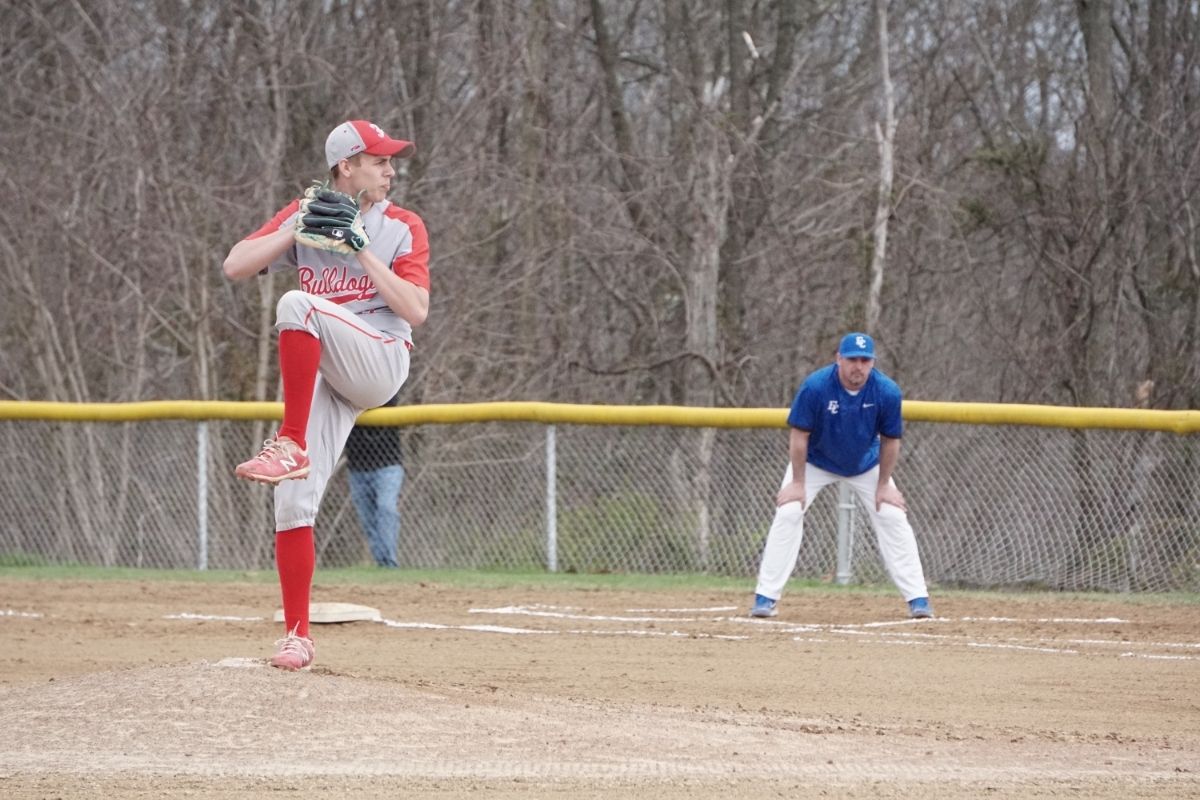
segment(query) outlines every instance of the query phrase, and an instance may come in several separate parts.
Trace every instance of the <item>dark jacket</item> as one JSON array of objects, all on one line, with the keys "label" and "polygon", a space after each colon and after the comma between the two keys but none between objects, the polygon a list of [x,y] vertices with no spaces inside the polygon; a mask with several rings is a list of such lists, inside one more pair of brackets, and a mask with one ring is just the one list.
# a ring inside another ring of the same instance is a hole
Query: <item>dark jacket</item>
[{"label": "dark jacket", "polygon": [[[401,444],[399,428],[392,426],[370,426],[356,425],[349,434],[344,451],[346,455],[348,468],[357,471],[369,471],[401,463]],[[398,404],[399,394],[387,402],[384,406],[394,406]]]}]

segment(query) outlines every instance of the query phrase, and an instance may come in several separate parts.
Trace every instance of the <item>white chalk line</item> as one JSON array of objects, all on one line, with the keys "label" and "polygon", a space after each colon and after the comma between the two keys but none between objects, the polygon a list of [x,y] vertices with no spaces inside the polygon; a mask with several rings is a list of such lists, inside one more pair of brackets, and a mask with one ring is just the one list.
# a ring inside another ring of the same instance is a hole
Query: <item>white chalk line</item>
[{"label": "white chalk line", "polygon": [[738,610],[739,606],[716,606],[712,607],[684,608],[640,608],[626,609],[626,613],[694,613],[717,612],[729,612]]},{"label": "white chalk line", "polygon": [[450,625],[437,623],[397,621],[386,619],[380,620],[386,627],[398,628],[440,630],[463,630],[481,632],[515,634],[553,634],[557,631],[487,625]]},{"label": "white chalk line", "polygon": [[216,621],[255,622],[263,621],[266,617],[256,616],[247,617],[227,615],[218,615],[200,614],[188,612],[182,612],[180,613],[164,615],[164,619],[187,620]]},{"label": "white chalk line", "polygon": [[[797,624],[774,620],[762,620],[739,616],[709,618],[710,621],[757,625],[777,628],[780,633],[821,633],[868,638],[885,643],[908,644],[936,643],[988,648],[1079,655],[1078,649],[1037,644],[1043,642],[1059,644],[1059,640],[1023,639],[1009,643],[977,642],[958,635],[895,630],[899,628],[958,621],[1001,624],[1038,623],[1115,625],[1128,624],[1127,620],[1112,617],[1098,618],[1039,618],[987,617],[937,618],[929,620],[896,620],[849,624]],[[573,613],[540,604],[536,606],[508,606],[493,608],[471,608],[467,613],[510,615],[522,615],[568,619],[588,619],[601,622],[617,621],[668,622],[695,622],[704,621],[697,618],[661,617],[634,617]],[[1200,643],[1136,643],[1137,647],[1200,648]],[[607,635],[670,635],[660,632],[634,632],[607,632]],[[704,638],[746,639],[751,637],[709,635]],[[1095,640],[1108,645],[1130,646],[1129,642],[1106,642]],[[1068,640],[1064,644],[1082,644],[1087,640]],[[1191,659],[1191,656],[1164,656],[1173,659]],[[829,641],[793,637],[797,641]],[[627,609],[630,614],[650,609]],[[896,637],[911,637],[911,641],[898,641]],[[683,613],[690,613],[696,609],[679,609]],[[727,610],[722,607],[712,610]]]},{"label": "white chalk line", "polygon": [[1034,652],[1052,653],[1059,654],[1078,654],[1079,651],[1070,649],[1034,646],[1022,645],[1010,643],[990,643],[970,641],[964,643],[967,647],[987,649],[1007,649]]},{"label": "white chalk line", "polygon": [[[1200,643],[1180,642],[1136,642],[1083,639],[1071,639],[1019,638],[1005,642],[979,642],[958,634],[942,634],[911,631],[890,631],[882,632],[858,630],[853,626],[836,625],[825,628],[829,633],[866,637],[884,644],[918,645],[923,644],[953,645],[982,648],[1008,649],[1060,654],[1077,655],[1082,651],[1069,647],[1057,646],[1051,647],[1040,643],[1051,642],[1057,645],[1079,645],[1088,646],[1161,648],[1200,649]],[[1167,655],[1127,652],[1120,657],[1132,657],[1177,660],[1200,660],[1190,655]],[[1117,621],[1110,619],[1100,620],[1078,619],[1073,621],[1078,623],[1099,622],[1106,624]],[[804,637],[793,637],[793,641],[813,641]],[[993,621],[980,618],[972,618],[976,621]],[[954,621],[942,617],[941,622]],[[1018,621],[1004,618],[1004,622]],[[1032,642],[1035,644],[1024,644],[1020,642]]]},{"label": "white chalk line", "polygon": [[[1051,653],[1077,654],[1077,651],[1057,648],[1037,647],[1003,643],[955,642],[937,643],[938,644],[959,645],[969,647],[1022,650]],[[874,643],[885,645],[918,647],[930,645],[932,643],[910,640],[883,638]],[[813,641],[813,640],[796,637],[793,641]]]},{"label": "white chalk line", "polygon": [[[1057,644],[1067,644],[1101,645],[1112,647],[1128,647],[1132,645],[1149,648],[1153,647],[1170,648],[1200,648],[1199,643],[1184,643],[1158,642],[1132,643],[1125,641],[1085,640],[1069,639],[1065,640],[1021,639],[1005,642],[982,642],[968,639],[962,635],[946,634],[927,634],[903,632],[875,632],[830,628],[829,633],[870,638],[872,643],[915,646],[927,645],[948,646],[962,646],[983,649],[1004,649],[1051,654],[1082,655],[1082,651],[1068,647],[1053,647],[1040,644],[1023,644],[1019,642],[1053,642]],[[1118,657],[1170,660],[1200,660],[1198,656],[1124,652]],[[792,641],[803,642],[828,641],[797,636]]]},{"label": "white chalk line", "polygon": [[[937,618],[930,620],[896,620],[845,624],[801,624],[736,616],[689,617],[604,615],[580,613],[578,608],[536,604],[532,605],[468,609],[468,613],[523,616],[598,622],[671,623],[726,622],[748,624],[780,634],[810,634],[792,636],[792,640],[801,643],[826,644],[832,641],[829,636],[857,638],[878,643],[911,646],[938,645],[1070,655],[1078,655],[1082,652],[1076,648],[1050,645],[1070,645],[1107,648],[1123,647],[1200,650],[1199,642],[1138,642],[1079,639],[1020,638],[1002,642],[982,642],[960,635],[901,629],[909,626],[956,622],[995,624],[1038,624],[1115,625],[1128,624],[1128,620],[1117,618],[1037,618],[985,617]],[[575,628],[563,631],[499,625],[456,625],[383,619],[386,627],[406,629],[454,630],[511,635],[555,635],[618,636],[703,639],[742,641],[754,638],[749,635],[721,634],[704,631]],[[164,615],[163,619],[190,621],[260,622],[266,617],[203,614],[190,611]],[[690,614],[738,610],[736,605],[694,608],[647,608],[627,609],[626,614]],[[1160,660],[1200,660],[1200,655],[1150,653],[1125,650],[1115,657]],[[41,619],[42,613],[0,608],[0,617]]]},{"label": "white chalk line", "polygon": [[[945,634],[899,629],[905,627],[952,623],[956,621],[999,624],[1036,623],[1119,625],[1129,621],[1118,618],[1049,618],[975,617],[896,620],[850,624],[797,624],[776,620],[764,620],[738,616],[734,617],[712,617],[708,621],[742,623],[771,628],[778,633],[821,633],[867,639],[878,643],[916,646],[932,644],[973,647],[981,649],[1004,649],[1040,653],[1079,655],[1082,651],[1059,644],[1083,644],[1090,640],[1058,640],[1039,638],[1023,638],[1008,642],[979,642],[958,634]],[[636,618],[608,615],[591,615],[556,611],[554,606],[539,605],[468,609],[468,613],[510,615],[523,615],[570,619],[591,619],[597,621],[648,621],[657,623],[705,621],[695,618],[662,617]],[[1132,643],[1136,647],[1200,648],[1200,643]],[[1127,653],[1123,657],[1152,657],[1176,660],[1200,660],[1192,656],[1161,656],[1145,653]],[[612,635],[673,635],[650,631],[639,633],[624,631],[608,633]],[[794,636],[793,641],[824,643],[829,639]],[[1132,646],[1129,642],[1108,642],[1093,640],[1098,644]],[[708,635],[712,638],[747,639],[751,637],[724,637]],[[629,609],[635,613],[643,609]],[[680,610],[687,614],[692,609]]]},{"label": "white chalk line", "polygon": [[750,636],[723,634],[714,634],[705,632],[661,631],[635,629],[620,631],[590,630],[575,630],[565,631],[568,633],[604,636],[609,635],[621,635],[676,638],[692,638],[713,639],[735,641],[749,640]]},{"label": "white chalk line", "polygon": [[1023,618],[999,617],[960,617],[960,621],[976,622],[977,621],[999,623],[1058,623],[1081,624],[1128,624],[1128,620],[1117,618],[1033,618],[1029,619]]},{"label": "white chalk line", "polygon": [[482,625],[451,625],[436,623],[404,622],[385,619],[381,621],[388,627],[439,630],[461,630],[498,633],[556,635],[562,634],[612,636],[633,636],[703,638],[741,640],[751,638],[746,636],[741,636],[675,631],[656,631],[640,629],[624,630],[577,629],[563,630],[554,630]]},{"label": "white chalk line", "polygon": [[1121,654],[1117,657],[1126,658],[1137,658],[1163,660],[1200,660],[1200,658],[1186,655],[1145,654],[1141,653],[1126,652]]},{"label": "white chalk line", "polygon": [[[984,649],[1003,649],[1044,653],[1078,655],[1079,651],[1075,649],[1018,644],[964,641],[962,636],[918,632],[866,630],[916,622],[910,620],[903,623],[864,623],[856,625],[824,625],[816,624],[799,626],[776,622],[782,633],[824,631],[830,634],[868,638],[883,644],[918,646],[933,644],[949,644]],[[438,623],[401,621],[382,619],[382,624],[392,628],[436,630],[456,630],[513,635],[556,635],[617,636],[706,639],[741,641],[753,638],[747,635],[715,634],[706,632],[662,631],[639,629],[615,630],[591,629],[571,629],[563,631],[492,625],[450,625]],[[469,613],[527,614],[534,616],[613,621],[692,622],[693,618],[636,618],[602,615],[568,614],[547,610],[537,610],[519,606],[496,609],[469,609]],[[182,612],[164,615],[164,619],[181,620],[257,622],[265,617],[245,617]],[[1194,656],[1122,652],[1118,657],[1166,660],[1200,660]],[[1116,646],[1129,646],[1129,642],[1111,642],[1103,640],[1066,640],[1067,643]],[[1200,643],[1157,643],[1138,644],[1144,646],[1200,648]],[[827,644],[831,639],[795,636],[792,641]],[[42,617],[36,612],[5,612],[5,616]],[[1112,623],[1120,620],[1097,620],[1078,619],[1069,621],[1080,623],[1097,622]],[[712,621],[743,621],[742,618],[717,618]],[[1005,618],[1001,622],[1015,622],[1020,620]],[[973,621],[997,621],[992,619],[980,618]],[[685,614],[694,609],[678,609]],[[712,610],[729,610],[723,606]],[[218,666],[236,666],[231,663]]]},{"label": "white chalk line", "polygon": [[[1124,646],[1128,646],[1129,642],[1119,641],[1081,639],[1067,639],[1063,642],[1070,644],[1091,645]],[[1170,642],[1139,642],[1138,645],[1171,648],[1181,648],[1200,649],[1200,643]]]},{"label": "white chalk line", "polygon": [[606,616],[570,613],[563,611],[541,610],[543,608],[554,608],[552,607],[509,606],[505,607],[479,609],[475,608],[468,609],[469,614],[493,614],[502,615],[507,614],[566,619],[625,622],[698,622],[700,618],[690,617],[648,617]]}]

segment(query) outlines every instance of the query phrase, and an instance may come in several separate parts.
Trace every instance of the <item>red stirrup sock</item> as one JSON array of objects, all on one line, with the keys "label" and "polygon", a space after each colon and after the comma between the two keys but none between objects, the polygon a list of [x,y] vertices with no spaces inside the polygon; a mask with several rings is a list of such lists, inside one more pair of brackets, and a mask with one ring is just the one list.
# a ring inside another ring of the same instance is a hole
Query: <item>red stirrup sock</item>
[{"label": "red stirrup sock", "polygon": [[283,420],[278,435],[287,437],[298,444],[302,449],[307,449],[306,432],[321,355],[321,345],[318,339],[306,331],[288,329],[279,333],[279,358],[284,404]]},{"label": "red stirrup sock", "polygon": [[315,548],[313,527],[305,526],[277,532],[275,539],[277,568],[280,582],[286,632],[290,633],[294,628],[299,636],[309,638],[309,609],[312,581],[315,565]]}]

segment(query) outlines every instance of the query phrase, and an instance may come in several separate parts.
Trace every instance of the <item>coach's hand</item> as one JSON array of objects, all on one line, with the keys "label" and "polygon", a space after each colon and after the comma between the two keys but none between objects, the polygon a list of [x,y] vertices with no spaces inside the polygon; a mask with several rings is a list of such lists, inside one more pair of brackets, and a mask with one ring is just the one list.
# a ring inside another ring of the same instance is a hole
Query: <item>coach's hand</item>
[{"label": "coach's hand", "polygon": [[883,503],[887,503],[896,506],[902,511],[907,512],[906,503],[903,496],[896,486],[890,483],[881,485],[877,488],[876,495],[876,512],[880,511]]},{"label": "coach's hand", "polygon": [[806,496],[805,485],[803,481],[791,481],[782,488],[777,495],[776,501],[778,506],[793,502],[799,502],[803,507],[806,501]]}]

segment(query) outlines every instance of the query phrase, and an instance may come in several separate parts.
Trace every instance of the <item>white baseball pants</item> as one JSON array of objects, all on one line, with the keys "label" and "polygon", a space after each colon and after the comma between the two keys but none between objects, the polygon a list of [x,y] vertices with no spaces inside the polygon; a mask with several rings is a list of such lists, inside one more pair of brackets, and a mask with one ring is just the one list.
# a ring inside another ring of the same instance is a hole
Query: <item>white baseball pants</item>
[{"label": "white baseball pants", "polygon": [[361,411],[382,405],[395,395],[407,378],[410,364],[409,349],[404,339],[375,329],[364,318],[320,297],[295,290],[284,293],[277,306],[277,330],[306,330],[321,341],[321,357],[306,434],[311,470],[306,479],[282,481],[275,488],[276,531],[314,525],[322,497],[350,431]]},{"label": "white baseball pants", "polygon": [[[867,509],[885,567],[890,577],[906,601],[928,595],[915,537],[905,512],[891,504],[883,504],[880,511],[875,511],[875,496],[879,472],[878,466],[856,476],[845,477],[806,463],[805,476],[806,505],[794,502],[778,506],[763,549],[756,593],[777,600],[796,565],[802,539],[805,512],[823,488],[845,480]],[[789,463],[781,487],[792,481],[792,469]]]}]

